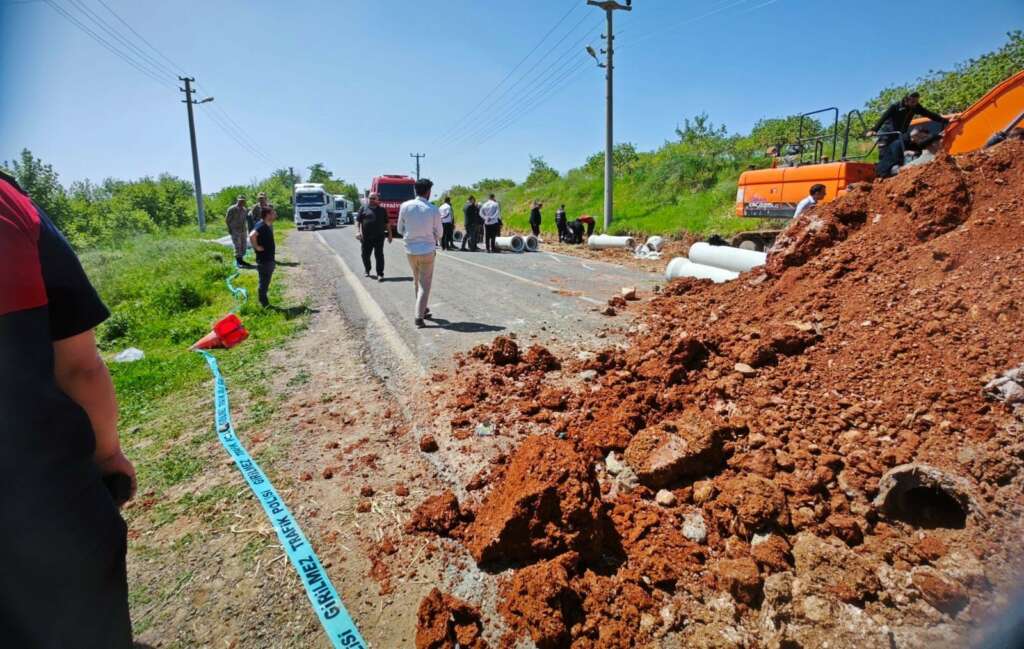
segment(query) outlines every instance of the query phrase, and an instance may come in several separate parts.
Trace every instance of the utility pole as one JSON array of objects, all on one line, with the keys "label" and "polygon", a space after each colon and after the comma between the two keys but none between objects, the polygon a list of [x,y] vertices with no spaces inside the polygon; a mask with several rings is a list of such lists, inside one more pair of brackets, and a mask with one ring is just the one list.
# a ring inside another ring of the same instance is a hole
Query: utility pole
[{"label": "utility pole", "polygon": [[[587,5],[599,7],[605,11],[607,23],[605,36],[606,40],[606,48],[601,52],[607,56],[604,64],[598,62],[599,67],[604,67],[606,71],[606,125],[604,203],[604,231],[607,232],[611,225],[613,206],[613,182],[614,178],[613,159],[613,55],[614,51],[613,18],[614,11],[619,10],[631,11],[631,0],[625,0],[625,5],[609,0],[587,0]],[[597,60],[596,53],[588,45],[587,52]]]},{"label": "utility pole", "polygon": [[193,105],[214,101],[212,96],[198,101],[191,96],[196,92],[190,86],[196,79],[187,77],[179,77],[185,87],[179,89],[186,95],[182,102],[186,103],[190,137],[193,168],[198,221],[200,231],[205,233],[206,227],[205,210],[204,206],[199,167],[194,118]]},{"label": "utility pole", "polygon": [[426,157],[426,154],[418,153],[413,154],[412,152],[409,156],[416,159],[416,179],[420,181],[420,159]]}]

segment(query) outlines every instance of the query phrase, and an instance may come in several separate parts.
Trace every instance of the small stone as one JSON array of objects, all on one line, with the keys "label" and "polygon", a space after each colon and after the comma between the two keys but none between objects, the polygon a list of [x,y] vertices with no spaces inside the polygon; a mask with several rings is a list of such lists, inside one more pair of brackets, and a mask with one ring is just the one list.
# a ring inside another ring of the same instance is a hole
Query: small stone
[{"label": "small stone", "polygon": [[702,513],[695,510],[685,515],[681,531],[686,538],[697,543],[704,543],[707,537],[707,528]]},{"label": "small stone", "polygon": [[322,475],[323,479],[332,479],[334,475],[334,471],[333,467],[327,467],[323,470]]},{"label": "small stone", "polygon": [[581,380],[589,382],[595,380],[598,374],[597,371],[592,369],[588,369],[580,372],[578,376]]},{"label": "small stone", "polygon": [[623,287],[621,290],[621,296],[626,300],[635,300],[639,299],[637,295],[637,291],[636,287]]},{"label": "small stone", "polygon": [[409,488],[403,484],[399,484],[395,486],[394,492],[396,496],[401,497],[405,497],[409,496],[410,492]]},{"label": "small stone", "polygon": [[367,485],[363,485],[360,490],[360,495],[365,498],[368,498],[373,496],[375,492],[371,486]]},{"label": "small stone", "polygon": [[625,467],[614,451],[610,451],[605,460],[605,467],[609,474],[618,475]]},{"label": "small stone", "polygon": [[357,504],[356,509],[356,513],[367,513],[371,511],[371,505],[370,501],[362,500]]},{"label": "small stone", "polygon": [[802,603],[803,616],[810,621],[819,623],[828,620],[831,616],[831,606],[828,600],[814,595],[805,598]]},{"label": "small stone", "polygon": [[300,474],[299,479],[299,480],[304,482],[312,480],[312,473],[308,471],[307,471]]},{"label": "small stone", "polygon": [[603,308],[600,312],[604,315],[609,316],[613,316],[617,315],[617,310],[612,306],[610,305]]},{"label": "small stone", "polygon": [[693,483],[693,493],[692,495],[694,503],[701,504],[708,501],[715,495],[716,489],[712,481],[710,480],[704,480]]},{"label": "small stone", "polygon": [[736,363],[734,366],[734,370],[740,374],[745,377],[751,377],[756,375],[756,370],[748,364],[744,363]]},{"label": "small stone", "polygon": [[475,428],[475,434],[478,436],[493,436],[496,431],[496,425],[490,422],[480,422]]},{"label": "small stone", "polygon": [[577,355],[577,360],[584,362],[588,362],[596,359],[597,357],[595,353],[588,351],[580,351]]},{"label": "small stone", "polygon": [[935,608],[951,616],[955,616],[969,603],[969,595],[966,590],[961,584],[930,567],[922,567],[914,570],[912,574],[912,581],[927,602]]},{"label": "small stone", "polygon": [[675,505],[677,501],[675,494],[666,489],[662,489],[657,492],[655,499],[660,506],[671,507]]},{"label": "small stone", "polygon": [[438,449],[438,445],[435,439],[432,435],[425,435],[420,439],[419,444],[420,450],[426,453],[436,452]]}]

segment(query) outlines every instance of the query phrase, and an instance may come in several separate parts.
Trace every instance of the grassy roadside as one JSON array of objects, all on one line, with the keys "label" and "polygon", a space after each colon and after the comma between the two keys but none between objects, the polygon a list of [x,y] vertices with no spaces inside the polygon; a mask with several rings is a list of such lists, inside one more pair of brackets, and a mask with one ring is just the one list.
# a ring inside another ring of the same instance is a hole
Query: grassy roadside
[{"label": "grassy roadside", "polygon": [[[247,496],[247,490],[209,478],[210,469],[227,458],[220,449],[212,425],[211,377],[205,361],[187,348],[210,330],[211,324],[236,306],[224,280],[234,271],[232,250],[201,239],[192,228],[175,232],[139,236],[114,249],[102,248],[81,254],[83,266],[113,315],[97,331],[102,352],[107,359],[119,399],[121,443],[138,470],[139,496],[124,513],[130,527],[129,556],[134,562],[164,567],[132,581],[130,597],[137,634],[146,631],[162,607],[191,576],[185,562],[195,535],[191,532],[178,537],[172,546],[153,543],[152,533],[166,525],[193,520],[209,531],[228,528],[225,506]],[[229,385],[235,422],[248,429],[270,418],[285,395],[270,393],[268,377],[274,370],[267,366],[267,353],[307,326],[304,308],[262,309],[255,300],[256,271],[246,270],[234,281],[254,297],[239,313],[251,337],[240,346],[216,354]],[[270,474],[275,460],[288,450],[273,442],[253,453]],[[143,350],[146,358],[132,363],[110,362],[113,355],[130,346]],[[284,275],[278,272],[271,288],[271,304],[282,304]],[[281,244],[287,238],[290,224],[284,223],[277,233]]]}]

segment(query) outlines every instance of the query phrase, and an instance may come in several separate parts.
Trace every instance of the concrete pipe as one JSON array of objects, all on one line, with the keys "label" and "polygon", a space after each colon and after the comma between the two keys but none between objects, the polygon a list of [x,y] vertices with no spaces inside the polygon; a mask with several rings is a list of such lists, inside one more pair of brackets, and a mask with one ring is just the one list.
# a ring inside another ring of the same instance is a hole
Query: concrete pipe
[{"label": "concrete pipe", "polygon": [[624,248],[633,249],[636,247],[635,241],[632,237],[624,236],[615,236],[603,235],[591,235],[587,240],[588,247],[592,249]]},{"label": "concrete pipe", "polygon": [[456,230],[453,234],[453,242],[459,244],[461,243],[465,236],[464,232],[460,230]]},{"label": "concrete pipe", "polygon": [[523,238],[517,234],[512,236],[500,237],[495,238],[495,244],[499,250],[509,250],[518,253],[524,252],[525,247],[525,243]]},{"label": "concrete pipe", "polygon": [[666,269],[666,279],[670,280],[675,278],[690,277],[701,279],[710,279],[716,283],[721,283],[737,279],[739,273],[717,267],[696,263],[684,257],[676,257],[671,260]]},{"label": "concrete pipe", "polygon": [[524,242],[526,252],[539,252],[540,243],[539,239],[533,235],[526,236]]},{"label": "concrete pipe", "polygon": [[757,266],[765,265],[766,253],[725,246],[713,246],[704,242],[697,242],[690,247],[688,257],[691,262],[720,268],[735,272],[746,272]]},{"label": "concrete pipe", "polygon": [[664,240],[663,237],[655,235],[648,238],[645,245],[651,250],[656,252],[660,252],[664,244]]}]

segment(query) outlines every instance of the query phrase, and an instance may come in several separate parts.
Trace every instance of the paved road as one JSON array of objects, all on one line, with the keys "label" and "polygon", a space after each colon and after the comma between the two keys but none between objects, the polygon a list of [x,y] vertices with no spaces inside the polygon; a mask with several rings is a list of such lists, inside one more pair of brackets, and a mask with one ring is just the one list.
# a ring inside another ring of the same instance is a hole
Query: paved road
[{"label": "paved road", "polygon": [[[348,319],[372,338],[374,329],[388,330],[384,318],[394,329],[380,334],[399,338],[416,364],[425,369],[500,333],[514,332],[522,338],[536,332],[542,340],[591,335],[598,329],[617,322],[595,311],[626,285],[649,290],[661,277],[612,264],[551,253],[500,253],[438,252],[430,304],[435,319],[424,329],[414,327],[413,284],[401,240],[385,246],[385,282],[364,278],[359,245],[352,226],[312,233],[293,233],[293,237],[320,237],[345,268],[334,268],[344,281],[337,282],[338,297]],[[352,287],[354,281],[366,291]]]}]

